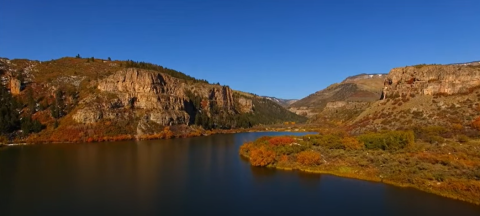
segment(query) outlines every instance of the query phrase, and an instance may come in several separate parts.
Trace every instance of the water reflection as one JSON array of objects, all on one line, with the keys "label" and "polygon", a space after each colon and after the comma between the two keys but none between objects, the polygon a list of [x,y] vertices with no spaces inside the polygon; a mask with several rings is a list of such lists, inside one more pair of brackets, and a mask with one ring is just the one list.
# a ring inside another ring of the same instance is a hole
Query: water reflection
[{"label": "water reflection", "polygon": [[256,167],[252,166],[250,167],[252,175],[257,179],[267,178],[275,175],[277,171],[276,169],[261,167]]}]

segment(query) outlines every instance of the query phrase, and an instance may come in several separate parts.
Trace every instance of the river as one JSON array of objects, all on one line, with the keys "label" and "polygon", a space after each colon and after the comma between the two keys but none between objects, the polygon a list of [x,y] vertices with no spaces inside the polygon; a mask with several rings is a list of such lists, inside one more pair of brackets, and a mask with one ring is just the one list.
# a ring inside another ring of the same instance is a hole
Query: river
[{"label": "river", "polygon": [[480,206],[475,205],[434,195],[408,188],[401,188],[385,184],[331,176],[253,167],[238,155],[238,148],[243,142],[253,140],[261,136],[270,135],[293,134],[287,133],[262,132],[258,133],[223,134],[204,137],[165,140],[78,144],[52,144],[8,147],[0,148],[0,215],[174,215],[388,215],[480,215]]}]

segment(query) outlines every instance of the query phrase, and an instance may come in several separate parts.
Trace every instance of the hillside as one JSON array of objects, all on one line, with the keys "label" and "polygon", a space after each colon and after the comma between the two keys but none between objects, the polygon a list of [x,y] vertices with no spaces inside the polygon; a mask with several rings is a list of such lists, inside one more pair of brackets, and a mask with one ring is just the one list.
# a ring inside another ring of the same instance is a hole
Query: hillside
[{"label": "hillside", "polygon": [[[210,84],[205,80],[196,79],[180,72],[149,63],[129,61],[117,61],[89,58],[69,57],[44,62],[21,59],[8,60],[4,58],[0,59],[0,70],[3,92],[9,89],[9,94],[3,93],[5,100],[12,101],[7,109],[9,114],[2,113],[2,122],[13,122],[12,127],[1,131],[3,134],[18,138],[30,136],[38,140],[61,141],[84,141],[88,138],[98,139],[104,137],[127,136],[144,136],[161,133],[162,135],[169,134],[198,132],[198,129],[227,129],[251,127],[255,125],[281,123],[286,121],[303,122],[306,118],[290,112],[273,101],[248,93],[240,94],[226,86]],[[36,124],[35,130],[23,126],[19,119],[30,119],[28,125]],[[21,114],[9,116],[17,112]]]},{"label": "hillside", "polygon": [[298,114],[303,115],[315,120],[327,116],[329,116],[333,113],[322,113],[334,109],[343,108],[349,110],[368,106],[368,104],[379,99],[381,96],[383,85],[386,75],[384,74],[359,74],[361,75],[352,76],[347,78],[340,83],[333,84],[324,89],[314,93],[302,99],[297,101],[289,106],[289,110]]},{"label": "hillside", "polygon": [[385,82],[384,91],[385,99],[374,102],[370,107],[355,118],[350,127],[354,133],[362,133],[366,131],[389,130],[430,128],[430,133],[436,134],[437,141],[442,138],[447,138],[459,133],[474,137],[478,135],[478,118],[480,114],[480,65],[473,63],[441,65],[419,65],[392,69],[387,78],[389,82]]}]

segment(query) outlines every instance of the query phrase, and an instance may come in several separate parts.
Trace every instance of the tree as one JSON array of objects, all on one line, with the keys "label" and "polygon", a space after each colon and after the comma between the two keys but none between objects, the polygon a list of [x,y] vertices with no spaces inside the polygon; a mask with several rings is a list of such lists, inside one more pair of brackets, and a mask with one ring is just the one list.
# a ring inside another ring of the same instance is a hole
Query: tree
[{"label": "tree", "polygon": [[94,57],[91,57],[91,62],[94,62],[95,61]]},{"label": "tree", "polygon": [[27,105],[30,112],[30,115],[33,115],[36,111],[36,102],[34,98],[32,89],[30,88],[29,87],[26,93],[27,93]]},{"label": "tree", "polygon": [[76,58],[80,59],[81,57],[79,53],[78,55],[77,53]]},{"label": "tree", "polygon": [[55,93],[55,100],[54,104],[51,105],[51,114],[53,118],[57,119],[61,118],[64,114],[63,110],[64,108],[63,93],[59,88]]},{"label": "tree", "polygon": [[0,85],[0,133],[9,133],[19,129],[20,123],[19,119],[18,104],[15,99],[14,99],[3,85]]},{"label": "tree", "polygon": [[111,61],[111,59],[112,58],[108,57],[108,61]]},{"label": "tree", "polygon": [[37,133],[41,131],[43,127],[43,126],[39,121],[31,119],[30,117],[23,117],[21,121],[21,128],[23,132],[24,135],[27,135],[31,133]]}]

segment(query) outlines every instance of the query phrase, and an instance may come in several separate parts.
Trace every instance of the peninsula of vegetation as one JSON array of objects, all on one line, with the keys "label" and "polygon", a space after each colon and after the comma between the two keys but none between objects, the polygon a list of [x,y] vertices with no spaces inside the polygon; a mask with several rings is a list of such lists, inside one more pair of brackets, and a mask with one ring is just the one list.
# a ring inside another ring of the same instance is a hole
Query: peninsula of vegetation
[{"label": "peninsula of vegetation", "polygon": [[370,133],[357,136],[350,136],[342,132],[325,131],[317,135],[308,135],[300,137],[283,136],[279,137],[263,137],[251,142],[246,143],[240,147],[240,155],[249,159],[251,165],[270,167],[281,169],[331,174],[339,176],[382,182],[399,186],[412,187],[428,192],[473,203],[480,204],[480,140],[469,140],[462,136],[458,136],[457,139],[445,139],[440,142],[431,143],[427,141],[439,138],[447,132],[442,128],[434,127],[418,128],[413,131],[397,131]]}]

